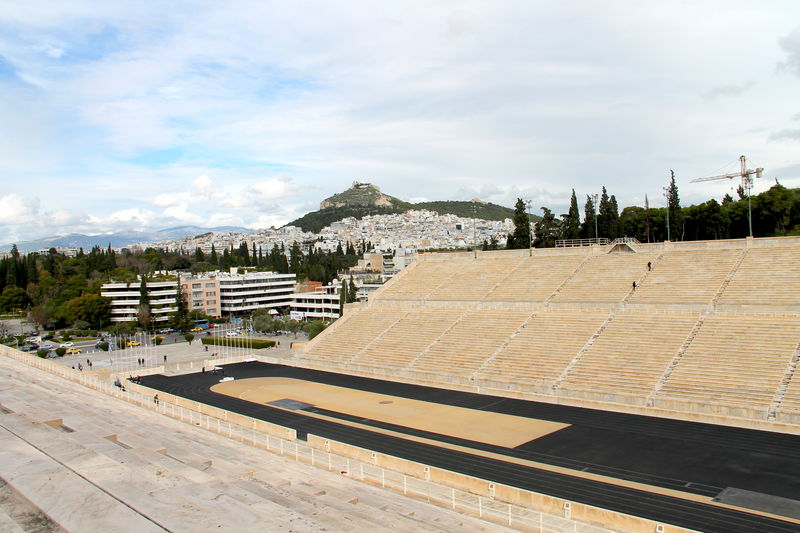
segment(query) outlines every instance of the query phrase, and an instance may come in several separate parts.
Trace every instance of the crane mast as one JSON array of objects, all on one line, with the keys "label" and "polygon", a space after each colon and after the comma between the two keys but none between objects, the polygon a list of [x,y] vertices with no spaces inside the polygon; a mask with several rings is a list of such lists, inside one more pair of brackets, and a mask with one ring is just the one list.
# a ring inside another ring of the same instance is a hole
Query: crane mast
[{"label": "crane mast", "polygon": [[751,199],[751,192],[753,184],[753,177],[761,178],[764,169],[759,167],[755,169],[747,169],[745,156],[741,155],[739,159],[741,167],[740,172],[736,173],[731,173],[694,179],[690,181],[691,183],[711,181],[726,179],[740,178],[742,190],[745,191],[748,199],[748,214],[749,234],[751,238],[753,237],[752,224]]}]

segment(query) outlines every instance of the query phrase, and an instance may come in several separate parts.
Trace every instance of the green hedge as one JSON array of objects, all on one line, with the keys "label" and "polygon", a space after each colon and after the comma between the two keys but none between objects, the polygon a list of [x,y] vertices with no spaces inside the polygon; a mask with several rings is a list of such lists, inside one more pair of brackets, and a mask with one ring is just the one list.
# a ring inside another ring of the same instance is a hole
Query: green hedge
[{"label": "green hedge", "polygon": [[203,345],[231,346],[232,347],[250,347],[253,349],[257,349],[270,348],[275,346],[276,342],[272,340],[256,339],[252,339],[240,337],[220,337],[203,337],[201,341]]}]

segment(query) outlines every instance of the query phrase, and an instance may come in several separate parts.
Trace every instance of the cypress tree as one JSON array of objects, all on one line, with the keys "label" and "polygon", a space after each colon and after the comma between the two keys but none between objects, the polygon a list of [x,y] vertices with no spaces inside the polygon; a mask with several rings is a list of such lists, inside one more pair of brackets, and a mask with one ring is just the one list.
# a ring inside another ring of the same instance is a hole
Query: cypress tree
[{"label": "cypress tree", "polygon": [[564,219],[563,230],[562,234],[564,239],[576,239],[580,237],[581,230],[580,221],[580,215],[575,191],[573,188],[570,203],[570,207],[568,213]]},{"label": "cypress tree", "polygon": [[520,198],[518,198],[515,205],[515,210],[513,220],[515,227],[513,233],[508,236],[506,248],[510,249],[519,249],[531,247],[531,238],[530,217],[525,211],[525,202]]}]

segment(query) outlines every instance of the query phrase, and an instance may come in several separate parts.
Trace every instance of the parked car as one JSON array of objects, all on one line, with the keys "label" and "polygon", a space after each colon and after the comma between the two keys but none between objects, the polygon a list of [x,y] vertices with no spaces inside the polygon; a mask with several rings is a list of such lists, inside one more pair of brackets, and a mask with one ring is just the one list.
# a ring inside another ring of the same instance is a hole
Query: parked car
[{"label": "parked car", "polygon": [[66,343],[61,343],[59,347],[64,348],[70,348],[74,346],[74,343],[72,342],[64,342]]},{"label": "parked car", "polygon": [[84,352],[80,349],[76,348],[71,348],[65,351],[67,352],[64,352],[68,355],[79,354]]},{"label": "parked car", "polygon": [[42,345],[41,346],[42,349],[51,350],[55,349],[55,345],[48,343],[46,343]]},{"label": "parked car", "polygon": [[238,335],[238,333],[234,330],[230,331],[229,330],[226,334],[227,337],[234,337]]},{"label": "parked car", "polygon": [[203,331],[203,328],[199,327],[195,327],[190,330],[192,332],[198,332]]},{"label": "parked car", "polygon": [[38,349],[38,347],[34,344],[23,344],[19,349],[26,352],[32,351]]},{"label": "parked car", "polygon": [[136,347],[141,346],[142,343],[138,341],[131,341],[133,342],[129,342],[128,345],[130,347]]},{"label": "parked car", "polygon": [[171,328],[165,328],[158,330],[158,333],[161,334],[166,334],[173,333],[175,330]]}]

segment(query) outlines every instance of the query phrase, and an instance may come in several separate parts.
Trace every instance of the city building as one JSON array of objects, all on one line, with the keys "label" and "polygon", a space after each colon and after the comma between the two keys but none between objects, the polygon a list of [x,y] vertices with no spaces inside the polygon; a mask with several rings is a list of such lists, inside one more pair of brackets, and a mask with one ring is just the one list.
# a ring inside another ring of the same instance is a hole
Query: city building
[{"label": "city building", "polygon": [[[139,307],[141,296],[141,281],[126,283],[106,283],[101,286],[101,296],[109,298],[111,302],[111,322],[117,323],[124,322],[135,322],[139,320]],[[178,280],[147,280],[146,289],[152,323],[163,323],[169,320],[171,314],[177,310]]]},{"label": "city building", "polygon": [[294,293],[291,305],[290,318],[294,320],[306,321],[322,319],[323,320],[336,320],[339,316],[340,296],[339,294],[340,286],[336,281],[334,284],[323,286],[312,292]]},{"label": "city building", "polygon": [[199,310],[212,317],[239,315],[247,315],[258,309],[278,309],[290,307],[296,284],[296,275],[271,272],[261,272],[251,271],[240,273],[238,268],[232,267],[229,272],[211,272],[181,278],[182,291],[187,302],[189,310]]}]

